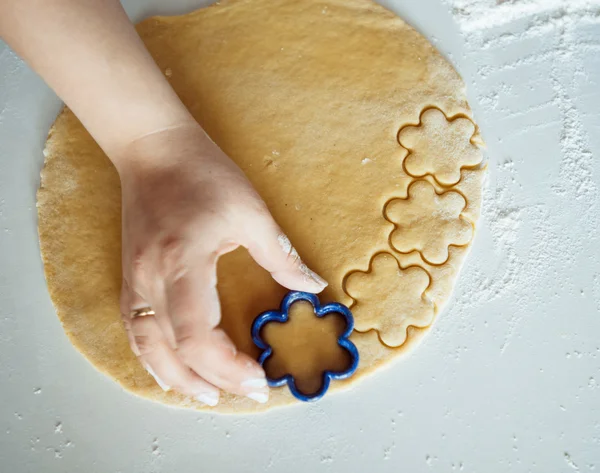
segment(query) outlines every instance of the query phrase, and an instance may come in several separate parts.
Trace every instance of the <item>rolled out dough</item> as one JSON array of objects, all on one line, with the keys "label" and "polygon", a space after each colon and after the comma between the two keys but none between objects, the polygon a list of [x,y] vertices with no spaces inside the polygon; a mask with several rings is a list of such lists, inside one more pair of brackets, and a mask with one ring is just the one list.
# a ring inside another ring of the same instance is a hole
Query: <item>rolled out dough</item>
[{"label": "rolled out dough", "polygon": [[[183,16],[150,18],[137,26],[140,35],[180,97],[206,131],[246,173],[308,265],[330,281],[320,300],[347,303],[355,312],[357,330],[351,336],[362,357],[357,373],[350,380],[332,383],[332,391],[346,387],[396,359],[421,340],[449,298],[470,245],[481,202],[482,156],[477,144],[481,142],[468,105],[462,80],[449,63],[418,33],[393,14],[369,0],[230,0]],[[129,348],[119,317],[120,259],[120,186],[117,172],[69,109],[64,109],[49,132],[38,200],[40,241],[49,290],[63,327],[74,346],[97,368],[120,383],[128,391],[162,403],[204,409],[199,403],[173,392],[164,393],[139,364]],[[219,290],[222,301],[223,326],[241,350],[258,355],[250,337],[250,323],[261,311],[276,308],[285,292],[240,249],[219,261]],[[302,366],[303,348],[315,343],[314,326],[281,332],[280,346],[284,366]],[[273,389],[267,405],[225,394],[215,412],[258,411],[295,402],[286,387]]]}]

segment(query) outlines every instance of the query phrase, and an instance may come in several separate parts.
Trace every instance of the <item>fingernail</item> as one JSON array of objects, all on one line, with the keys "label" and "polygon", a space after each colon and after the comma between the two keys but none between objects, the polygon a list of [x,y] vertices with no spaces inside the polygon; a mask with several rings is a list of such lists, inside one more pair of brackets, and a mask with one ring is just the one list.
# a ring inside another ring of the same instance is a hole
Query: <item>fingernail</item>
[{"label": "fingernail", "polygon": [[253,392],[248,394],[247,393],[247,397],[259,403],[263,404],[267,402],[269,397],[268,393],[262,392]]},{"label": "fingernail", "polygon": [[162,381],[155,373],[149,365],[145,364],[144,366],[145,368],[148,372],[154,378],[156,382],[164,392],[170,391],[171,387]]},{"label": "fingernail", "polygon": [[302,263],[299,268],[301,272],[305,275],[307,279],[313,282],[318,285],[321,290],[325,288],[328,284],[326,280],[325,280],[316,273],[306,266],[306,264]]},{"label": "fingernail", "polygon": [[196,399],[199,401],[209,406],[213,407],[217,405],[219,400],[219,394],[215,392],[207,392],[205,393],[197,394]]},{"label": "fingernail", "polygon": [[242,387],[253,388],[263,388],[267,386],[267,383],[266,378],[262,377],[258,378],[256,378],[248,379],[242,382],[241,385]]}]

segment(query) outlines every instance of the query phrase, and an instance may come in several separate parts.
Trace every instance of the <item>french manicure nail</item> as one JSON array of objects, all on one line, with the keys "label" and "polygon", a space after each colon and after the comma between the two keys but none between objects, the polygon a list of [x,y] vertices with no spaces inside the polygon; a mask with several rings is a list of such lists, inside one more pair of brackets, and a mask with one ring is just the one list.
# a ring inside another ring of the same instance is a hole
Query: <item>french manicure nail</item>
[{"label": "french manicure nail", "polygon": [[242,387],[253,388],[263,388],[267,386],[267,382],[265,378],[263,377],[257,377],[259,378],[254,378],[245,380],[241,384]]},{"label": "french manicure nail", "polygon": [[269,397],[268,393],[262,392],[252,392],[248,394],[247,393],[247,397],[259,403],[263,404],[267,402]]},{"label": "french manicure nail", "polygon": [[211,392],[207,392],[205,393],[197,394],[196,399],[199,401],[209,406],[213,407],[217,405],[219,400],[219,394],[217,393]]},{"label": "french manicure nail", "polygon": [[160,379],[149,365],[145,364],[144,365],[145,369],[147,370],[150,375],[154,378],[156,382],[164,392],[170,391],[171,387],[165,383]]},{"label": "french manicure nail", "polygon": [[306,264],[302,263],[299,268],[302,273],[310,280],[319,286],[320,289],[324,289],[328,284],[326,280],[325,280],[316,273],[306,266]]}]

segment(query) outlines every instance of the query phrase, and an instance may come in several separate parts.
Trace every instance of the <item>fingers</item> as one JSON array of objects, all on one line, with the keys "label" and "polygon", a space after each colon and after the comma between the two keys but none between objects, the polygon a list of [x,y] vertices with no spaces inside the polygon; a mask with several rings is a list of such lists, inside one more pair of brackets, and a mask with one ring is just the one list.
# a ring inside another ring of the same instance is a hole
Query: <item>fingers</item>
[{"label": "fingers", "polygon": [[133,306],[131,303],[132,295],[128,284],[123,277],[120,299],[120,310],[124,327],[125,328],[129,343],[132,350],[136,356],[139,356],[139,351],[135,342],[133,335],[131,331],[131,319],[129,315],[131,311]]},{"label": "fingers", "polygon": [[265,374],[261,366],[247,355],[238,351],[229,337],[220,329],[216,328],[220,320],[220,307],[216,284],[216,261],[205,261],[204,264],[196,264],[195,269],[181,275],[177,279],[167,283],[168,312],[172,321],[177,347],[177,354],[184,363],[205,380],[214,385],[229,392],[246,396],[256,401],[264,403],[268,400],[268,389]]},{"label": "fingers", "polygon": [[164,391],[174,389],[184,394],[192,396],[199,401],[211,406],[217,405],[219,398],[219,390],[201,378],[184,365],[169,345],[154,316],[136,317],[131,322],[131,332],[138,350],[140,361]]},{"label": "fingers", "polygon": [[[152,375],[159,386],[165,391],[173,389],[195,398],[199,401],[210,406],[215,406],[219,399],[219,390],[205,381],[194,373],[182,363],[173,350],[174,339],[173,331],[169,319],[159,315],[131,318],[131,312],[151,305],[131,289],[124,278],[121,294],[121,311],[124,324],[130,345],[134,353],[148,372]],[[170,343],[165,332],[170,334],[173,339]]]},{"label": "fingers", "polygon": [[328,283],[303,262],[287,236],[280,229],[268,213],[248,223],[246,241],[241,243],[246,246],[252,257],[258,264],[271,273],[272,277],[279,283],[289,289],[317,293],[322,291]]},{"label": "fingers", "polygon": [[261,403],[267,403],[269,394],[265,373],[258,363],[247,355],[237,351],[233,343],[221,329],[214,329],[200,337],[190,337],[180,343],[178,353],[181,358],[206,380],[224,390],[236,394],[242,395]]},{"label": "fingers", "polygon": [[[171,347],[174,348],[176,347],[174,335],[170,320],[166,315],[166,311],[164,305],[164,298],[153,298],[153,304],[151,304],[135,291],[131,289],[126,279],[123,277],[122,285],[120,307],[121,305],[121,314],[124,315],[123,319],[126,330],[129,330],[129,314],[134,310],[150,307],[156,312],[156,320]],[[137,354],[131,338],[130,343],[135,354]]]}]

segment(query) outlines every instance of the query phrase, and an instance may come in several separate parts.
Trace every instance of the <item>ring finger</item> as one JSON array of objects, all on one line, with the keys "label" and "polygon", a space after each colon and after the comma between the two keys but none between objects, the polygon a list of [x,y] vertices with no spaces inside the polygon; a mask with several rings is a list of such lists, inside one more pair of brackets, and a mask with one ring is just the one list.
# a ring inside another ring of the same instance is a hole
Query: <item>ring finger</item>
[{"label": "ring finger", "polygon": [[203,379],[184,365],[172,349],[154,316],[133,317],[129,325],[132,340],[137,350],[138,358],[147,371],[154,377],[157,383],[165,391],[173,389],[184,394],[189,395],[210,406],[217,405],[219,398],[219,389]]}]

